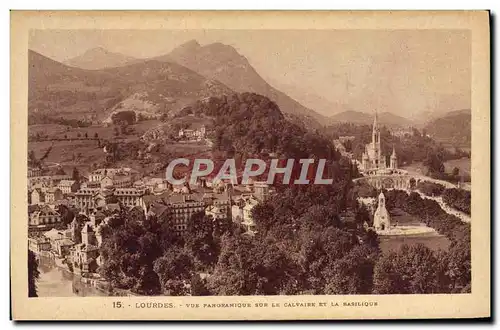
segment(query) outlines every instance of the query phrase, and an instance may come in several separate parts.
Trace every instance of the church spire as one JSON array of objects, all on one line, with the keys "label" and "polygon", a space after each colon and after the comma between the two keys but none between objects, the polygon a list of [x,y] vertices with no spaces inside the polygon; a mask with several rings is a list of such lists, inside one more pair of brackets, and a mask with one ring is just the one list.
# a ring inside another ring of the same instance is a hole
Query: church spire
[{"label": "church spire", "polygon": [[375,110],[374,120],[373,125],[373,129],[374,131],[378,130],[378,110]]}]

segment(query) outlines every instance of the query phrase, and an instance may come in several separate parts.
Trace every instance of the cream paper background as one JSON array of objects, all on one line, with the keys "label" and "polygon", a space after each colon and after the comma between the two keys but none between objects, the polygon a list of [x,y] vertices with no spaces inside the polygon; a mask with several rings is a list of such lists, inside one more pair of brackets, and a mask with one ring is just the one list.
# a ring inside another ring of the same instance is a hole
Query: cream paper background
[{"label": "cream paper background", "polygon": [[[265,12],[219,11],[53,11],[11,11],[11,244],[11,271],[12,315],[15,320],[235,320],[326,319],[400,319],[423,318],[465,318],[490,316],[490,138],[490,46],[489,17],[487,11],[359,11],[355,12],[325,11],[269,11]],[[471,231],[472,249],[472,294],[332,296],[273,296],[197,297],[105,297],[27,298],[27,152],[28,38],[30,29],[322,29],[467,29],[471,30],[472,92],[472,226]],[[203,308],[204,303],[245,303],[253,306],[244,308]],[[175,308],[135,308],[140,302],[174,303]],[[367,307],[342,306],[344,302],[376,302],[377,306]],[[284,307],[285,303],[314,302],[317,307]],[[123,303],[124,308],[113,308],[113,301]],[[188,308],[185,304],[199,304],[201,308]],[[269,307],[255,307],[255,303],[267,303]],[[320,302],[328,303],[326,307],[318,307]],[[330,307],[331,303],[338,303],[339,307]]]}]

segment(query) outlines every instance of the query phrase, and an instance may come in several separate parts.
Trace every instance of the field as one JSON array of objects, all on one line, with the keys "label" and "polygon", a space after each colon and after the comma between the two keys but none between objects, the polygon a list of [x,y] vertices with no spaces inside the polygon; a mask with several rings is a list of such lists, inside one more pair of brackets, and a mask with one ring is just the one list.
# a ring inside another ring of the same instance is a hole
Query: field
[{"label": "field", "polygon": [[[139,141],[140,137],[147,131],[161,124],[159,120],[147,120],[128,126],[131,130],[128,134],[115,136],[115,127],[97,126],[78,128],[55,124],[41,124],[28,126],[31,137],[40,134],[46,138],[42,141],[29,141],[27,150],[35,152],[35,157],[39,159],[51,148],[50,152],[45,160],[45,166],[51,168],[62,167],[66,173],[70,173],[76,166],[82,174],[88,173],[92,165],[102,164],[106,157],[102,147],[99,147],[99,141],[109,141],[123,143],[130,143],[141,146],[145,150],[148,145]],[[130,167],[149,174],[163,174],[163,169],[171,159],[183,157],[190,158],[194,155],[200,157],[211,149],[204,142],[184,143],[164,143],[160,142],[150,151],[152,158],[145,160],[140,160],[133,157],[127,157],[116,162],[113,166],[121,166]],[[211,158],[205,154],[206,158]]]},{"label": "field", "polygon": [[[95,138],[97,133],[97,138],[110,140],[115,138],[115,128],[112,126],[108,127],[103,125],[98,125],[86,127],[74,127],[56,124],[37,124],[28,126],[28,131],[30,136],[35,136],[37,133],[47,137],[49,139],[77,139],[79,136],[83,138],[87,133],[88,138]],[[161,124],[161,121],[157,120],[145,120],[129,126],[130,134],[127,135],[127,138],[132,137],[140,137],[148,130]]]},{"label": "field", "polygon": [[45,160],[45,164],[50,167],[50,166],[61,165],[66,173],[71,173],[73,167],[77,167],[83,173],[87,172],[90,164],[102,162],[105,160],[105,155],[102,148],[98,148],[97,140],[75,140],[73,141],[53,141],[31,142],[28,145],[28,151],[34,151],[36,158],[41,158],[48,149],[52,146],[52,148],[48,156]]}]

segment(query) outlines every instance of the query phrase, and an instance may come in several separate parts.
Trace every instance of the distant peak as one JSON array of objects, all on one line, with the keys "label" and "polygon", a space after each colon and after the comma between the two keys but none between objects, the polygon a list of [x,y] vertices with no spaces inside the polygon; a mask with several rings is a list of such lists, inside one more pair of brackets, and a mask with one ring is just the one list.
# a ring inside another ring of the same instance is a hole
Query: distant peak
[{"label": "distant peak", "polygon": [[99,46],[94,48],[89,49],[85,52],[86,54],[99,53],[103,53],[105,54],[110,53],[106,48]]},{"label": "distant peak", "polygon": [[178,48],[189,49],[196,49],[201,47],[197,40],[193,39],[184,43],[179,46],[178,47]]},{"label": "distant peak", "polygon": [[218,50],[227,50],[232,51],[237,53],[236,49],[230,45],[224,44],[220,42],[214,42],[216,43],[212,43],[205,46],[204,48]]}]

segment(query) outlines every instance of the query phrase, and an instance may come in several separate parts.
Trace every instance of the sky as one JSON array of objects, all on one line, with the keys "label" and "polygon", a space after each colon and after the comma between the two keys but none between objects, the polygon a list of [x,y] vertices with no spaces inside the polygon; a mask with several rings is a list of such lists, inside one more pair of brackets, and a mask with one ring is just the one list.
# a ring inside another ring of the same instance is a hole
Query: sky
[{"label": "sky", "polygon": [[202,45],[219,42],[233,46],[241,55],[245,56],[261,76],[271,84],[310,108],[320,107],[314,99],[321,99],[326,102],[319,111],[328,116],[347,109],[372,113],[388,111],[409,118],[418,118],[430,112],[443,112],[471,108],[471,42],[470,31],[464,30],[31,30],[29,48],[58,61],[63,61],[79,55],[94,47],[103,47],[111,51],[139,58],[146,58],[165,54],[184,42],[195,39]]}]

